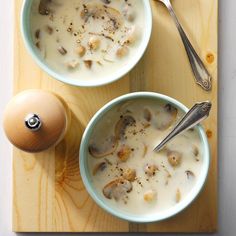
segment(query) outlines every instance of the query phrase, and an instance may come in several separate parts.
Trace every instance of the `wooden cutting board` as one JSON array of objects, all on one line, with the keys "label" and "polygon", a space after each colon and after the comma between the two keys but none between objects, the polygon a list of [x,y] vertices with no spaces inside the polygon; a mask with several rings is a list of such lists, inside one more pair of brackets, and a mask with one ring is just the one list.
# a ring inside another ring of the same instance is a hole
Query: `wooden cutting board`
[{"label": "wooden cutting board", "polygon": [[[13,153],[13,231],[22,232],[165,232],[213,232],[217,230],[217,64],[218,54],[217,50],[218,0],[173,0],[173,5],[180,20],[191,41],[213,76],[213,90],[209,93],[202,90],[199,86],[195,85],[192,73],[181,41],[173,22],[164,7],[159,3],[151,0],[153,15],[153,31],[151,41],[144,57],[131,73],[121,80],[112,84],[97,88],[79,88],[67,85],[52,79],[37,66],[26,51],[21,38],[19,16],[22,0],[15,0],[15,16],[14,81],[14,93],[31,88],[39,88],[51,90],[63,97],[68,104],[72,112],[72,121],[70,129],[64,140],[55,148],[36,155],[25,153],[15,149]],[[113,98],[126,93],[139,90],[152,91],[163,93],[173,97],[190,107],[197,101],[212,100],[213,108],[209,119],[204,123],[209,139],[212,155],[210,171],[207,182],[204,189],[194,203],[180,214],[170,219],[160,223],[148,224],[135,224],[120,220],[110,215],[97,206],[95,202],[90,198],[84,187],[79,173],[78,154],[81,136],[89,120],[98,109]]]}]

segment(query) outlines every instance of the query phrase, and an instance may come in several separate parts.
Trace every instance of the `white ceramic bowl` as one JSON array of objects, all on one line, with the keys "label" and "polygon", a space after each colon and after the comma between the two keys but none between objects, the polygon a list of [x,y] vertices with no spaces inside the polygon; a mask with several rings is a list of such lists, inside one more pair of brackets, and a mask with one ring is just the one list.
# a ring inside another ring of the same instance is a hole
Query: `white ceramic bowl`
[{"label": "white ceramic bowl", "polygon": [[137,47],[136,55],[132,59],[128,61],[126,65],[120,68],[112,73],[108,74],[104,74],[104,77],[99,79],[94,78],[86,79],[78,79],[70,78],[67,74],[66,76],[61,74],[57,71],[48,65],[42,57],[33,42],[30,27],[30,16],[32,4],[34,0],[24,0],[22,9],[21,18],[21,28],[24,41],[26,47],[33,58],[41,68],[51,76],[56,79],[62,82],[73,85],[78,86],[87,87],[91,87],[104,85],[115,81],[121,78],[125,75],[136,65],[143,55],[146,49],[150,39],[152,28],[152,15],[150,3],[148,0],[138,0],[143,2],[145,16],[145,27],[142,28],[143,32],[143,36],[139,47]]},{"label": "white ceramic bowl", "polygon": [[195,185],[189,194],[179,203],[169,209],[149,215],[138,215],[130,214],[119,209],[115,208],[108,204],[94,188],[88,165],[88,151],[89,141],[95,126],[103,117],[106,112],[107,112],[117,105],[126,101],[139,98],[150,98],[157,101],[163,101],[171,104],[176,107],[180,110],[186,113],[189,109],[183,105],[183,104],[172,98],[161,94],[149,92],[136,92],[119,97],[113,100],[100,109],[94,116],[89,123],[83,135],[81,143],[80,152],[80,172],[84,183],[86,188],[90,195],[95,201],[98,205],[111,214],[125,220],[143,223],[154,222],[166,219],[175,215],[184,210],[188,206],[192,203],[202,189],[206,181],[209,167],[210,159],[210,154],[208,142],[206,135],[203,129],[200,125],[196,126],[198,132],[202,142],[203,158],[202,169],[198,179]]}]

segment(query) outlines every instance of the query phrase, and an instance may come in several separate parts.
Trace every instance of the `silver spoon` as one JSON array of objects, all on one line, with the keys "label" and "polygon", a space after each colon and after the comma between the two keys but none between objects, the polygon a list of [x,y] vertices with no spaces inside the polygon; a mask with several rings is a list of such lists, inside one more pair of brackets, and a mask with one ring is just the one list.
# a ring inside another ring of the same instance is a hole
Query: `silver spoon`
[{"label": "silver spoon", "polygon": [[200,122],[204,120],[208,117],[212,106],[211,102],[207,101],[206,102],[196,103],[188,112],[179,122],[174,128],[159,145],[154,148],[154,151],[160,151],[164,146],[164,145],[176,136],[184,131],[189,129],[200,123]]},{"label": "silver spoon", "polygon": [[212,84],[212,78],[202,61],[194,49],[186,35],[183,29],[178,20],[171,4],[170,0],[157,0],[163,3],[167,8],[177,27],[181,37],[188,56],[193,73],[195,77],[196,83],[200,85],[203,89],[207,91],[211,90]]}]

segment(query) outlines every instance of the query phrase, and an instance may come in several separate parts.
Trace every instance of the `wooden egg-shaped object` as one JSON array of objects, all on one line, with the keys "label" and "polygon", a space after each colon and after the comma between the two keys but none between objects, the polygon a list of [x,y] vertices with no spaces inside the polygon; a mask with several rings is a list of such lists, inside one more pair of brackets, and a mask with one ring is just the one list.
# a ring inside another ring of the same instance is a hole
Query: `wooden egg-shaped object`
[{"label": "wooden egg-shaped object", "polygon": [[11,99],[6,107],[3,119],[3,124],[5,132],[8,138],[13,145],[22,150],[28,152],[40,152],[46,150],[60,142],[64,136],[68,125],[68,119],[67,115],[68,111],[61,99],[52,93],[44,90],[31,89],[21,92]]}]

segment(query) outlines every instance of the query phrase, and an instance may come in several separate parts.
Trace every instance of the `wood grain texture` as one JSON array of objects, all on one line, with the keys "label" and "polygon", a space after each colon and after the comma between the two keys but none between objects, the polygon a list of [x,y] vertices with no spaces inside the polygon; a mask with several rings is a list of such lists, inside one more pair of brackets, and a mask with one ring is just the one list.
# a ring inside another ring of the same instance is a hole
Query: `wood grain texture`
[{"label": "wood grain texture", "polygon": [[[65,99],[71,111],[71,123],[69,131],[65,138],[57,147],[42,153],[34,155],[25,153],[15,149],[13,153],[13,231],[24,232],[142,232],[212,232],[217,230],[217,58],[217,54],[218,0],[173,0],[173,5],[180,20],[191,41],[213,76],[213,90],[209,93],[202,90],[199,86],[195,85],[192,73],[181,40],[173,23],[165,8],[159,3],[151,0],[153,12],[153,31],[151,41],[144,57],[131,73],[121,80],[112,84],[97,88],[78,88],[63,84],[50,78],[36,65],[26,51],[21,38],[19,27],[19,16],[22,0],[15,0],[15,38],[14,93],[31,88],[42,88],[55,92]],[[214,103],[210,118],[203,124],[208,132],[212,154],[211,165],[208,179],[203,191],[190,207],[177,216],[163,222],[145,225],[129,223],[111,216],[98,207],[88,195],[81,180],[79,171],[78,154],[81,136],[89,120],[98,109],[107,102],[120,95],[133,91],[141,90],[154,91],[170,95],[190,107],[195,101],[210,100]],[[209,64],[212,55],[214,60]]]}]

